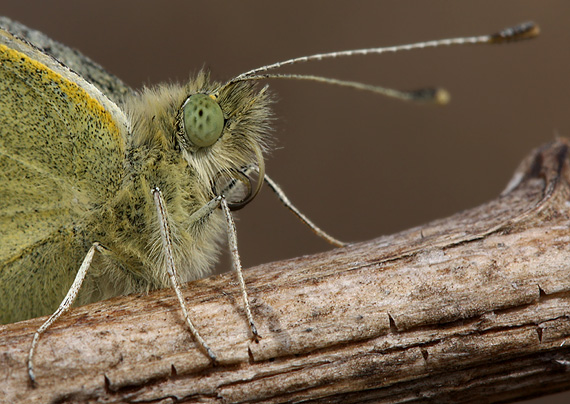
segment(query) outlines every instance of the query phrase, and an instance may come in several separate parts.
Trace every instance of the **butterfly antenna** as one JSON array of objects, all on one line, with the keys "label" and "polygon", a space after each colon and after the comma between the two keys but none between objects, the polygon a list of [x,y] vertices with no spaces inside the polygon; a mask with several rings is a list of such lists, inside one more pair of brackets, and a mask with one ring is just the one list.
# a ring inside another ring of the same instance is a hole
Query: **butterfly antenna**
[{"label": "butterfly antenna", "polygon": [[264,72],[281,68],[285,66],[314,61],[344,57],[389,53],[418,49],[433,48],[460,45],[497,44],[519,41],[534,38],[541,32],[539,26],[533,22],[526,22],[515,26],[506,28],[494,34],[486,35],[445,39],[421,42],[412,44],[384,47],[370,48],[324,53],[295,58],[256,68],[241,74],[226,83],[222,88],[238,82],[255,80],[280,79],[307,80],[353,88],[381,94],[390,97],[410,101],[428,102],[439,104],[446,104],[450,97],[446,90],[439,88],[426,88],[409,91],[403,91],[357,82],[341,80],[319,76],[292,74],[276,74]]}]

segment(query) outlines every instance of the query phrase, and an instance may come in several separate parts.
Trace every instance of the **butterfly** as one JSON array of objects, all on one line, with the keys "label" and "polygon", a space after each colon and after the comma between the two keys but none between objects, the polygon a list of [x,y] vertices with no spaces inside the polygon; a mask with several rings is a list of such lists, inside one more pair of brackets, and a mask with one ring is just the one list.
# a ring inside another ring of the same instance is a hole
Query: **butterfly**
[{"label": "butterfly", "polygon": [[72,305],[92,302],[123,294],[173,286],[189,330],[205,354],[215,363],[216,354],[190,320],[180,290],[180,284],[208,274],[216,261],[220,245],[227,235],[253,339],[259,339],[242,274],[232,211],[245,207],[259,192],[264,181],[275,191],[280,200],[318,235],[337,247],[345,244],[326,234],[295,208],[275,182],[265,174],[264,155],[269,151],[273,101],[267,86],[259,87],[257,81],[269,79],[309,80],[370,91],[401,99],[445,103],[449,95],[442,89],[401,91],[317,76],[267,73],[282,66],[322,59],[452,45],[499,43],[535,37],[539,27],[529,22],[493,35],[441,40],[401,46],[333,52],[288,60],[248,71],[225,82],[213,81],[207,72],[201,72],[184,84],[164,84],[136,92],[81,54],[36,33],[34,45],[15,33],[25,37],[29,29],[5,18],[0,20],[0,46],[0,178],[0,324],[48,314],[52,315],[35,334],[28,359],[29,378],[34,381],[33,354],[41,335]]}]

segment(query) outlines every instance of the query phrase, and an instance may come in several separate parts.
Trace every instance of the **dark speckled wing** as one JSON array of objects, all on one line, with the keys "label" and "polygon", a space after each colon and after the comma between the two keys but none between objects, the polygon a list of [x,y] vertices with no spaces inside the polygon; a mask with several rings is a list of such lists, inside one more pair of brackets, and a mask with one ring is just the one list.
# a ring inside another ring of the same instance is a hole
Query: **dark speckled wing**
[{"label": "dark speckled wing", "polygon": [[[16,37],[4,30],[0,30],[0,323],[51,312],[66,292],[86,250],[79,243],[91,211],[101,208],[119,189],[122,177],[125,145],[129,124],[121,109],[98,88],[40,49]],[[33,308],[27,301],[36,301]]]},{"label": "dark speckled wing", "polygon": [[75,72],[97,88],[115,103],[120,104],[124,97],[133,94],[133,90],[125,84],[117,77],[109,73],[102,67],[78,51],[67,46],[50,38],[42,32],[32,29],[22,24],[12,20],[6,17],[0,16],[0,28],[4,29],[12,34],[21,38],[38,48],[43,53],[50,55]]}]

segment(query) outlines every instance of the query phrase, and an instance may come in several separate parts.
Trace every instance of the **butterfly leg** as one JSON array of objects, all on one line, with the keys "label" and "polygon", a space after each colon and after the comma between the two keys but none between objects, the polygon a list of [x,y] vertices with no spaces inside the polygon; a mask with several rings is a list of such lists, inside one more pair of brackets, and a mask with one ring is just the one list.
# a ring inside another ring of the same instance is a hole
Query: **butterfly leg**
[{"label": "butterfly leg", "polygon": [[272,189],[284,206],[290,210],[294,214],[317,235],[329,243],[337,247],[342,247],[347,245],[347,243],[341,241],[331,236],[316,225],[307,217],[296,208],[288,198],[280,187],[267,175],[265,175],[264,180],[268,185]]},{"label": "butterfly leg", "polygon": [[237,243],[237,232],[230,209],[226,200],[223,196],[220,196],[220,203],[225,216],[228,229],[228,241],[232,258],[232,262],[239,279],[243,299],[247,317],[254,342],[258,342],[261,337],[258,332],[254,322],[249,303],[249,300],[242,272],[242,268]]},{"label": "butterfly leg", "polygon": [[[165,202],[160,189],[154,188],[152,191],[159,221],[164,255],[166,262],[166,269],[180,306],[182,310],[185,321],[188,326],[193,337],[203,351],[211,360],[215,365],[217,362],[217,358],[213,351],[204,340],[191,320],[182,295],[180,283],[174,259],[171,234]],[[207,204],[198,211],[201,217],[205,216],[218,206],[212,207]],[[200,220],[197,216],[195,219]]]},{"label": "butterfly leg", "polygon": [[[214,198],[192,215],[190,221],[197,221],[208,215],[220,206],[224,213],[228,230],[228,239],[234,268],[237,273],[245,308],[247,318],[253,338],[256,342],[261,338],[258,332],[254,322],[250,307],[249,300],[243,276],[241,263],[237,246],[237,237],[235,225],[227,202],[224,196],[221,195]],[[172,283],[183,311],[184,316],[189,328],[195,339],[212,361],[216,362],[216,356],[199,334],[189,317],[183,301],[177,276],[175,275],[176,271],[172,253],[172,243],[168,224],[166,208],[162,195],[159,189],[156,188],[152,190],[158,215],[161,223],[161,233],[163,240],[163,246],[167,261],[167,270]]]},{"label": "butterfly leg", "polygon": [[75,300],[88,271],[96,251],[102,252],[105,249],[98,243],[94,243],[89,250],[82,263],[72,285],[58,308],[41,326],[35,333],[32,342],[28,357],[28,375],[33,386],[36,383],[33,365],[33,360],[35,349],[42,334],[63,314],[71,307]]}]

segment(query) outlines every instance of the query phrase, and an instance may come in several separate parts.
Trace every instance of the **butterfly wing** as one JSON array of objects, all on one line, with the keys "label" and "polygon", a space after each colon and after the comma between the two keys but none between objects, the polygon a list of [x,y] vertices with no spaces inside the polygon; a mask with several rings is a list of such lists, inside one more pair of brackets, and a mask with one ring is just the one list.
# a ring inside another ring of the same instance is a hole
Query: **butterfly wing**
[{"label": "butterfly wing", "polygon": [[69,47],[50,38],[42,32],[35,30],[15,21],[13,21],[6,17],[0,16],[0,27],[32,44],[42,52],[51,56],[56,59],[90,83],[92,84],[110,99],[118,104],[127,96],[133,94],[134,91],[121,81],[120,79],[106,71],[99,65],[78,51]]},{"label": "butterfly wing", "polygon": [[65,294],[88,247],[82,244],[83,225],[93,209],[99,209],[119,190],[124,164],[125,141],[129,128],[127,119],[121,110],[98,89],[49,55],[4,30],[0,31],[0,323],[12,321],[51,312]]}]

